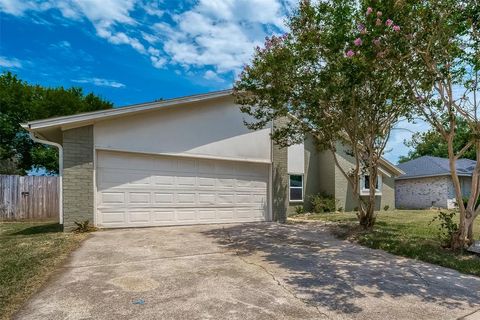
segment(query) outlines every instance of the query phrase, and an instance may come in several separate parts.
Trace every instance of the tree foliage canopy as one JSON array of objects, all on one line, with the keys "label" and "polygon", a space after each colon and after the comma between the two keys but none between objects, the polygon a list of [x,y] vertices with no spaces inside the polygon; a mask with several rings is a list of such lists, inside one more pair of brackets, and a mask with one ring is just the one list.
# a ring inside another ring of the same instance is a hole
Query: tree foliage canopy
[{"label": "tree foliage canopy", "polygon": [[91,93],[85,95],[81,88],[52,88],[29,84],[8,71],[0,76],[0,174],[24,174],[33,168],[44,168],[51,173],[58,171],[58,161],[57,150],[51,147],[34,143],[24,129],[19,124],[29,121],[51,117],[69,115],[77,113],[108,109],[112,107],[111,103]]},{"label": "tree foliage canopy", "polygon": [[[411,139],[405,142],[405,145],[413,149],[409,152],[407,156],[402,156],[399,161],[401,163],[423,156],[433,156],[437,157],[448,158],[448,144],[438,131],[434,129],[431,129],[425,132],[420,132],[414,133]],[[471,131],[465,120],[459,118],[457,121],[456,133],[453,142],[454,148],[454,152],[457,153],[471,141]],[[476,150],[472,145],[462,156],[462,158],[476,160]]]},{"label": "tree foliage canopy", "polygon": [[308,134],[314,135],[321,146],[332,151],[334,156],[339,141],[348,147],[356,162],[354,168],[340,168],[349,182],[358,201],[365,204],[365,209],[361,204],[360,217],[364,209],[368,213],[369,225],[373,220],[373,209],[375,205],[375,192],[373,187],[368,201],[359,195],[359,181],[361,173],[367,173],[372,180],[376,181],[378,164],[393,126],[402,117],[408,117],[412,104],[403,83],[397,80],[405,73],[401,59],[405,53],[406,42],[401,30],[403,4],[398,5],[391,1],[370,1],[333,0],[316,2],[302,1],[297,12],[288,21],[289,33],[282,36],[267,38],[263,48],[257,48],[252,62],[244,69],[234,89],[236,100],[242,107],[242,111],[255,118],[249,125],[253,130],[264,127],[274,119],[289,118],[285,126],[274,126],[272,137],[278,144],[285,146],[299,142]]}]

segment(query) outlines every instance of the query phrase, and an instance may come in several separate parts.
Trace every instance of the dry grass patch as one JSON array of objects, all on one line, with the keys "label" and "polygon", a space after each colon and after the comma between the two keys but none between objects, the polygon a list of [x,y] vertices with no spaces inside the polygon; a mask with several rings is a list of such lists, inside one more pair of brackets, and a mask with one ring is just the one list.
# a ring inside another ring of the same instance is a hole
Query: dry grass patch
[{"label": "dry grass patch", "polygon": [[60,224],[49,222],[35,223],[27,222],[0,222],[0,319],[9,319],[12,315],[48,278],[62,264],[71,252],[78,247],[80,243],[87,235],[62,232]]}]

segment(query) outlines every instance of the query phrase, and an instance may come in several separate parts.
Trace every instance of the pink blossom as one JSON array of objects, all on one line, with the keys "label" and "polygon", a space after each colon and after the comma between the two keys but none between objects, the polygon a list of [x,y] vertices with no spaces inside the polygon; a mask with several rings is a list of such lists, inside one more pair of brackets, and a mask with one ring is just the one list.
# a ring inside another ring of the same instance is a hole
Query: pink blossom
[{"label": "pink blossom", "polygon": [[386,25],[390,27],[391,26],[393,25],[393,20],[389,19],[386,21]]},{"label": "pink blossom", "polygon": [[364,43],[363,42],[361,38],[358,38],[354,40],[355,47],[356,46],[360,46]]},{"label": "pink blossom", "polygon": [[350,58],[354,56],[355,54],[355,52],[351,50],[350,50],[346,52],[346,56]]},{"label": "pink blossom", "polygon": [[377,12],[377,17],[380,17],[384,14],[380,11]]},{"label": "pink blossom", "polygon": [[360,23],[357,27],[359,31],[361,31],[365,30],[365,25]]},{"label": "pink blossom", "polygon": [[366,13],[367,16],[371,14],[373,11],[374,10],[370,7],[368,7]]},{"label": "pink blossom", "polygon": [[377,18],[376,21],[376,26],[381,26],[382,24],[382,20]]},{"label": "pink blossom", "polygon": [[381,40],[378,38],[377,38],[373,40],[374,45],[379,46],[381,44]]},{"label": "pink blossom", "polygon": [[399,27],[401,26],[395,25],[394,24],[393,29],[395,32],[399,32],[401,28]]}]

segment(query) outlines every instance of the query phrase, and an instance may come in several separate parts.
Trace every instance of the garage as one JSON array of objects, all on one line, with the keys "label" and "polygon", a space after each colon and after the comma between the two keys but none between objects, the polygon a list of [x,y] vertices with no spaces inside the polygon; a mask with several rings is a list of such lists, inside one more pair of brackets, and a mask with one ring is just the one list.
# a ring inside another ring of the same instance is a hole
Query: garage
[{"label": "garage", "polygon": [[269,220],[268,199],[269,164],[241,161],[232,161],[187,157],[151,155],[135,153],[97,150],[96,173],[96,225],[105,228],[147,226],[182,225],[216,223],[248,222]]}]

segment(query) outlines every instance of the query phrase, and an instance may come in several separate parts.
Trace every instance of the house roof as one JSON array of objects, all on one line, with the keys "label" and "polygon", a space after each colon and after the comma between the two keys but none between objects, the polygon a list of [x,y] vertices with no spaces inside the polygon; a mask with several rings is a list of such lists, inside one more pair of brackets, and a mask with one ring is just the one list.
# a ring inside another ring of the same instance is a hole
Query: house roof
[{"label": "house roof", "polygon": [[[396,165],[406,173],[398,177],[397,179],[407,179],[427,177],[451,175],[449,164],[449,160],[450,159],[430,156],[424,156]],[[466,159],[459,159],[456,163],[456,171],[459,176],[471,176],[477,161]]]}]

